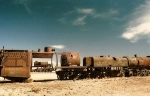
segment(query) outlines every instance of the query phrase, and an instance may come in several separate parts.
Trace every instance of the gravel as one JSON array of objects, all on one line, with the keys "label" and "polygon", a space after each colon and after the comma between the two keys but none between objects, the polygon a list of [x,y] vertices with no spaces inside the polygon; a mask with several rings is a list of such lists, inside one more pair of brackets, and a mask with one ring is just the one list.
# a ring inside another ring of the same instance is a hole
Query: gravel
[{"label": "gravel", "polygon": [[[5,81],[1,79],[0,80],[0,96],[149,96],[150,92],[150,76],[144,77],[126,77],[118,78],[120,77],[114,78],[95,79],[88,79],[80,80],[72,81],[74,80],[61,81],[54,79],[53,80],[51,76],[57,77],[52,74],[50,75],[51,79],[47,80],[29,83],[11,83],[11,82],[7,80]],[[33,76],[30,77],[36,77],[36,79],[45,77],[46,76],[39,74],[41,75],[36,75],[39,77]]]}]

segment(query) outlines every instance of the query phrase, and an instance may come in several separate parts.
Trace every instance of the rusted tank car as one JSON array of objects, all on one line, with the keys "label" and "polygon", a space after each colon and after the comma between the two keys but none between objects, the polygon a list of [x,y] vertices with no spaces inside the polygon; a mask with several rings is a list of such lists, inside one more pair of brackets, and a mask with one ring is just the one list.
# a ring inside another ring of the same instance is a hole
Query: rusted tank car
[{"label": "rusted tank car", "polygon": [[121,74],[124,69],[128,67],[128,63],[127,58],[117,57],[119,58],[107,56],[98,56],[94,57],[84,57],[83,60],[83,66],[87,66],[88,75],[89,73],[91,78],[97,78],[95,77],[101,78],[107,76],[109,77],[122,75],[124,74]]},{"label": "rusted tank car", "polygon": [[136,57],[130,57],[128,58],[129,66],[128,64],[130,74],[128,75],[132,75],[137,76],[137,75],[141,76],[145,76],[149,75],[150,63],[150,58],[148,57],[140,57],[134,56]]},{"label": "rusted tank car", "polygon": [[83,58],[83,66],[92,67],[119,67],[117,66],[122,67],[127,67],[128,66],[128,62],[126,58],[124,58],[118,57],[120,58],[113,57],[99,56],[95,57],[87,57]]},{"label": "rusted tank car", "polygon": [[1,50],[1,54],[0,54],[1,56],[0,61],[1,67],[1,71],[0,76],[14,81],[14,80],[18,81],[16,80],[20,81],[24,80],[30,77],[30,71],[32,63],[32,52],[27,50],[3,50],[5,49]]}]

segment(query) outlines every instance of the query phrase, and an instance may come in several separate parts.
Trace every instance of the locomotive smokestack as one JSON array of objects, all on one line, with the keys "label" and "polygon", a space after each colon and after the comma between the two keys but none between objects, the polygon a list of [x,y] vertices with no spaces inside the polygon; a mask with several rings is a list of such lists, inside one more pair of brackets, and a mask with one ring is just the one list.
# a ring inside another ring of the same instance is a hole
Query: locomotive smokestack
[{"label": "locomotive smokestack", "polygon": [[38,52],[42,52],[41,49],[38,49]]}]

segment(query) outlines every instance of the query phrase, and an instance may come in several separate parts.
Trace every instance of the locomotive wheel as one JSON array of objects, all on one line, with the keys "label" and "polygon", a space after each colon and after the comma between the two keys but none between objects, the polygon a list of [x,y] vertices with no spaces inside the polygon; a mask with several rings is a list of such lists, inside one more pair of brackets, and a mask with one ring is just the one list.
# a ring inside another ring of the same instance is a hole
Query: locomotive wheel
[{"label": "locomotive wheel", "polygon": [[140,76],[148,76],[148,70],[146,69],[144,69],[140,71]]},{"label": "locomotive wheel", "polygon": [[56,74],[57,74],[57,78],[60,80],[69,80],[70,79],[69,72],[63,71],[57,71]]},{"label": "locomotive wheel", "polygon": [[121,71],[116,75],[119,77],[125,77],[125,72],[123,70],[119,70]]}]

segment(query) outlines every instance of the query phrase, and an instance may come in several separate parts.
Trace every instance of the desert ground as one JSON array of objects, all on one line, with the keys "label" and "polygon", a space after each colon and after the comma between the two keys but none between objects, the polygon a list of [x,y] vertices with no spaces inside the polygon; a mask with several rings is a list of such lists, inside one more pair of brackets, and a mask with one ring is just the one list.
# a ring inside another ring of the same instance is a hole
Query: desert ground
[{"label": "desert ground", "polygon": [[[144,77],[126,77],[118,78],[120,77],[114,78],[94,79],[90,79],[78,80],[74,81],[72,80],[64,81],[60,81],[56,79],[57,75],[53,72],[54,73],[39,73],[41,74],[32,73],[31,78],[33,78],[35,81],[31,83],[20,83],[14,82],[16,83],[11,83],[10,81],[2,79],[1,77],[0,82],[0,96],[149,96],[150,94],[150,76]],[[43,78],[44,80],[44,81],[42,80]]]}]

